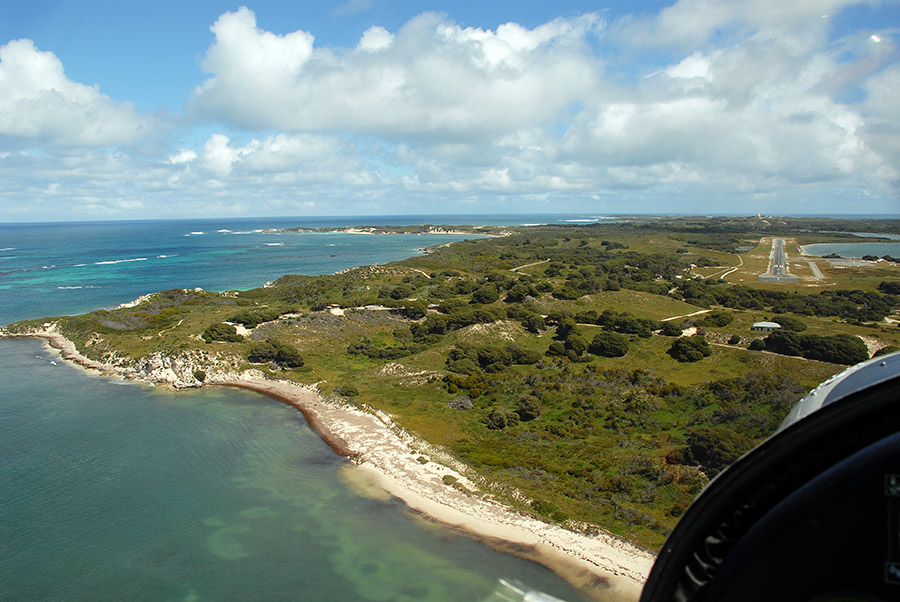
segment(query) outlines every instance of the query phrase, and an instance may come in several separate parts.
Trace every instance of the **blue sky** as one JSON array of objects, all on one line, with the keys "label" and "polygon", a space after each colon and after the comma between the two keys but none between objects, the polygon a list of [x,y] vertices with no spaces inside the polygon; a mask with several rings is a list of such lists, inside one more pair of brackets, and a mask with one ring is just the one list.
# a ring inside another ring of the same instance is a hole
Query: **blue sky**
[{"label": "blue sky", "polygon": [[219,216],[470,213],[762,213],[769,214],[900,213],[900,1],[810,0],[681,0],[677,2],[414,2],[359,0],[332,3],[191,1],[121,2],[94,0],[0,0],[0,222]]}]

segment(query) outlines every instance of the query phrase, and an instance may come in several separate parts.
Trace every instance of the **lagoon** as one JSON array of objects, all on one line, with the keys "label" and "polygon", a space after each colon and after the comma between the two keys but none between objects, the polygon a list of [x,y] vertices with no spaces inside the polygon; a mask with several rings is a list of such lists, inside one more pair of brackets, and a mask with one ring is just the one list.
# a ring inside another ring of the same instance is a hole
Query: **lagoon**
[{"label": "lagoon", "polygon": [[854,257],[859,258],[868,255],[872,255],[878,257],[889,255],[893,257],[900,257],[900,243],[823,243],[819,244],[802,245],[802,252],[807,255],[817,256],[822,257],[833,253],[846,258]]}]

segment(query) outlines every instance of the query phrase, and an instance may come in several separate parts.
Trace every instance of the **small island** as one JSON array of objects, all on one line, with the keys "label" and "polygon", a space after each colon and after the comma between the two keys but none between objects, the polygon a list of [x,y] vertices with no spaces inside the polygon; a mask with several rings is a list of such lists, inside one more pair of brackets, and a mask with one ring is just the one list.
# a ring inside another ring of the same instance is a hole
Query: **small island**
[{"label": "small island", "polygon": [[[672,218],[621,218],[612,223],[494,228],[414,226],[346,229],[371,234],[449,232],[477,233],[479,238],[429,249],[428,254],[389,264],[355,268],[328,276],[287,275],[263,287],[244,291],[165,290],[113,309],[15,323],[2,330],[2,336],[44,337],[64,358],[105,374],[175,387],[238,386],[259,391],[296,406],[334,450],[359,465],[359,473],[427,516],[543,562],[580,587],[635,598],[667,533],[707,481],[775,430],[794,403],[813,387],[852,364],[900,348],[900,265],[890,260],[845,267],[802,255],[800,245],[849,239],[851,232],[900,233],[900,221],[767,218]],[[775,246],[783,250],[782,266],[793,279],[759,279],[771,270]]]}]

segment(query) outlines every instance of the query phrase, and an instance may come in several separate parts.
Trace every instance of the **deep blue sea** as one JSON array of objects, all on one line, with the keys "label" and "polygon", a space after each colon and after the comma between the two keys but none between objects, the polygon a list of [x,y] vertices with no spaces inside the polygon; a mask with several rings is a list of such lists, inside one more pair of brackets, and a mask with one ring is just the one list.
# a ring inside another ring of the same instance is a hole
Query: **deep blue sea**
[{"label": "deep blue sea", "polygon": [[[151,600],[155,601],[418,600],[510,600],[501,578],[568,600],[582,599],[579,593],[543,567],[496,550],[410,514],[399,502],[380,498],[355,483],[348,462],[337,456],[309,429],[298,411],[263,396],[242,390],[212,389],[178,393],[95,377],[56,360],[38,341],[0,339],[0,601]],[[25,318],[76,313],[116,305],[155,290],[177,287],[225,290],[258,286],[285,273],[323,274],[358,265],[392,261],[421,252],[422,247],[462,238],[458,236],[381,236],[338,234],[268,234],[262,228],[404,223],[420,223],[422,218],[213,220],[25,225],[0,225],[0,325]],[[593,216],[454,217],[429,217],[431,223],[529,223],[589,219]]]}]

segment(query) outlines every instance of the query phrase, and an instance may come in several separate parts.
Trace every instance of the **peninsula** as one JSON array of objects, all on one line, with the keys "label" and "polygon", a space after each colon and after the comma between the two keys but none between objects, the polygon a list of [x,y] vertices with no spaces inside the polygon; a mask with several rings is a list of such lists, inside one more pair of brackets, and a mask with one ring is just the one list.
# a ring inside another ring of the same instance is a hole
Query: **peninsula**
[{"label": "peninsula", "polygon": [[[709,478],[774,431],[795,400],[847,365],[900,346],[900,265],[886,260],[848,267],[801,255],[800,244],[853,240],[852,232],[900,233],[900,223],[746,218],[635,218],[607,224],[505,228],[502,234],[430,249],[429,254],[386,265],[355,268],[330,276],[285,276],[263,287],[244,291],[165,290],[115,309],[14,323],[2,335],[42,337],[68,360],[104,374],[176,387],[239,386],[260,391],[297,407],[334,450],[358,464],[357,473],[425,515],[541,561],[589,592],[633,600],[666,534]],[[774,239],[781,240],[795,281],[764,281]],[[776,333],[753,330],[762,321],[778,323]]]}]

